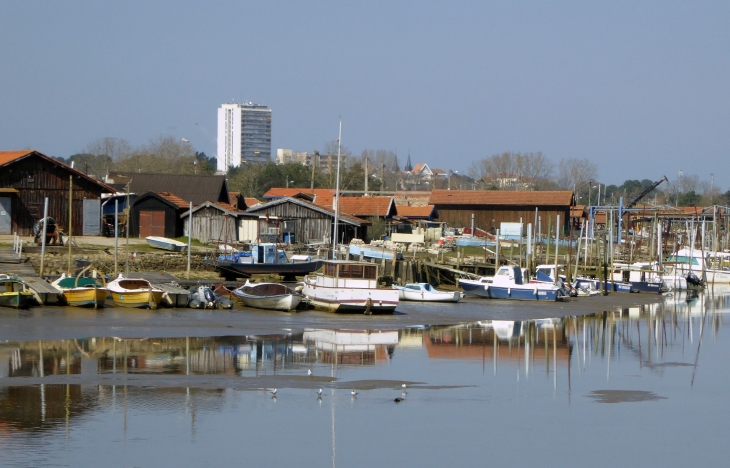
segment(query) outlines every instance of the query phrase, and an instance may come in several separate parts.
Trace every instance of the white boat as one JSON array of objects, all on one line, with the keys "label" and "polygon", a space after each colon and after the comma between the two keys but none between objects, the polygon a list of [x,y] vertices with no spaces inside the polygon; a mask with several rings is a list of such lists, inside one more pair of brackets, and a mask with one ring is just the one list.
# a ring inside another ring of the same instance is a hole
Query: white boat
[{"label": "white boat", "polygon": [[393,288],[399,290],[399,299],[409,301],[434,302],[459,302],[461,299],[461,293],[457,291],[453,291],[449,292],[445,291],[440,291],[432,287],[432,285],[428,283],[414,283],[401,286],[394,285]]},{"label": "white boat", "polygon": [[246,306],[261,309],[288,311],[296,309],[302,299],[302,295],[290,289],[285,285],[277,283],[250,283],[248,280],[244,285],[234,290],[233,294],[243,302]]},{"label": "white boat", "polygon": [[120,273],[119,277],[107,284],[107,289],[111,292],[112,298],[115,304],[121,307],[144,308],[156,309],[163,300],[163,290],[153,287],[150,282],[144,279],[140,279],[124,278]]},{"label": "white boat", "polygon": [[664,263],[665,265],[674,267],[677,274],[685,276],[690,273],[694,273],[700,279],[704,278],[707,284],[719,283],[720,284],[730,284],[730,270],[720,269],[713,269],[708,261],[709,253],[703,257],[701,250],[685,247],[668,257]]},{"label": "white boat", "polygon": [[302,292],[304,296],[314,308],[334,312],[359,312],[367,314],[380,313],[393,313],[399,302],[399,291],[391,288],[378,288],[378,265],[364,262],[335,260],[328,260],[323,262],[323,267],[321,271],[315,274],[305,276]]},{"label": "white boat", "polygon": [[176,240],[163,237],[149,236],[145,238],[148,244],[152,247],[175,252],[179,252],[183,251],[187,248],[187,244]]}]

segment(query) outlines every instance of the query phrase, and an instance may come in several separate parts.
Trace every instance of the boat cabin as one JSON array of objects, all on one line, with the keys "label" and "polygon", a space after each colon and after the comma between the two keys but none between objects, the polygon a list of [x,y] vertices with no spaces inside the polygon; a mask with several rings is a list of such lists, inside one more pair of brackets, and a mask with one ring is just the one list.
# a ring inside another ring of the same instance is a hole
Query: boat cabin
[{"label": "boat cabin", "polygon": [[518,266],[510,265],[500,267],[493,279],[493,284],[496,286],[500,286],[523,285],[523,272]]},{"label": "boat cabin", "polygon": [[329,260],[324,262],[322,272],[316,274],[318,286],[345,288],[377,288],[378,266],[372,263],[352,261]]}]

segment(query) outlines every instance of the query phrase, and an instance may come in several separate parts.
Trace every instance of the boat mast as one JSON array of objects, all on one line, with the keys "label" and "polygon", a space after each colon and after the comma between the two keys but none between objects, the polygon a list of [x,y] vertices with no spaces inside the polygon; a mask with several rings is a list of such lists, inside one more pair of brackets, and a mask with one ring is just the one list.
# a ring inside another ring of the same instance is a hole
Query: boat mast
[{"label": "boat mast", "polygon": [[333,248],[333,260],[337,259],[336,249],[337,251],[338,228],[339,218],[338,214],[339,202],[340,166],[341,141],[342,125],[340,117],[339,128],[338,144],[337,165],[336,180],[335,203],[334,231]]}]

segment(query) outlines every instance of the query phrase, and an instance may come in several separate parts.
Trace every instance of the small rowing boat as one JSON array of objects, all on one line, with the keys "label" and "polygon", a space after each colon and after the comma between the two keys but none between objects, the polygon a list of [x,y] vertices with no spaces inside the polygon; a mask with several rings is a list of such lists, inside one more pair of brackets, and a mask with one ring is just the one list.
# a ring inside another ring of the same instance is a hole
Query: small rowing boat
[{"label": "small rowing boat", "polygon": [[112,298],[115,304],[121,307],[138,308],[145,308],[156,309],[160,304],[163,297],[163,291],[152,286],[150,282],[144,279],[139,279],[125,278],[120,274],[118,278],[108,283],[107,288],[111,292]]},{"label": "small rowing boat", "polygon": [[243,302],[246,306],[260,309],[288,311],[296,309],[302,299],[302,295],[293,291],[286,286],[278,283],[250,283],[248,280],[244,285],[234,290],[233,294]]},{"label": "small rowing boat", "polygon": [[432,302],[459,302],[461,299],[461,293],[457,291],[450,292],[437,290],[428,283],[414,283],[401,286],[394,285],[393,288],[399,290],[399,299],[409,301]]}]

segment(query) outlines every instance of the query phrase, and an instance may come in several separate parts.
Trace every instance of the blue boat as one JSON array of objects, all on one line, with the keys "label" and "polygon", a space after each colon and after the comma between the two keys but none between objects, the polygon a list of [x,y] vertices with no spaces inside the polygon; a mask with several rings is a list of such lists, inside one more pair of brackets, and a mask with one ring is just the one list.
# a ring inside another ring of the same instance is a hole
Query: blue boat
[{"label": "blue boat", "polygon": [[550,284],[537,284],[523,283],[522,270],[516,266],[501,266],[494,277],[484,277],[478,280],[459,280],[460,285],[467,296],[495,299],[522,300],[555,301],[564,297],[562,290],[557,286]]}]

